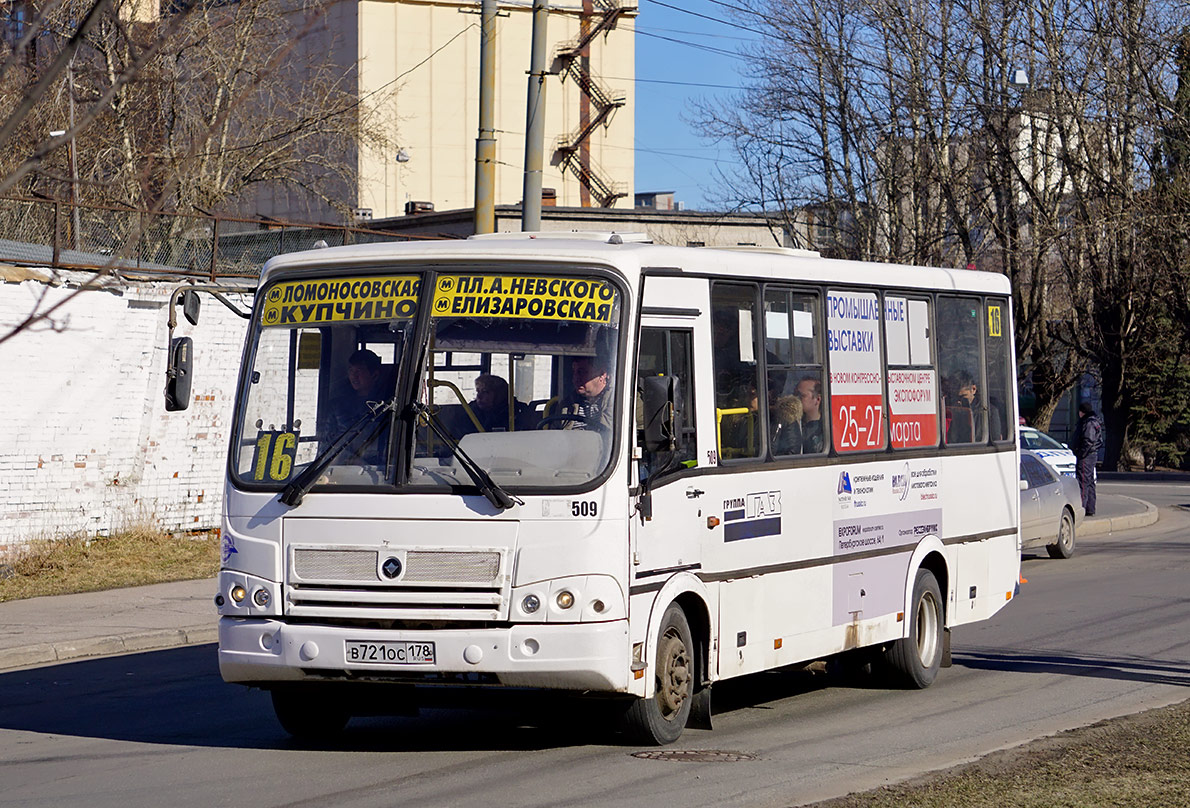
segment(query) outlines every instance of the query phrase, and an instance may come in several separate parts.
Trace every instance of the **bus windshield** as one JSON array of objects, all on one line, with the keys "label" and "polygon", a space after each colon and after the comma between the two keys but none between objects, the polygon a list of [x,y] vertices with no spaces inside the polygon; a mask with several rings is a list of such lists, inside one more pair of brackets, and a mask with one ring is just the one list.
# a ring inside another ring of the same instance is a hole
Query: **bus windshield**
[{"label": "bus windshield", "polygon": [[[254,487],[284,486],[310,468],[313,487],[340,486],[392,489],[395,485],[444,490],[475,485],[466,465],[473,461],[501,487],[578,487],[601,475],[611,457],[621,309],[620,294],[609,281],[593,276],[518,275],[490,272],[435,275],[432,297],[425,294],[422,275],[409,273],[279,282],[265,289],[241,403],[232,467],[240,481]],[[425,332],[418,329],[418,317],[430,318]],[[426,333],[424,345],[413,337]],[[419,375],[404,379],[414,367]]]},{"label": "bus windshield", "polygon": [[583,485],[598,476],[609,462],[612,444],[620,311],[619,295],[610,282],[594,278],[524,277],[479,274],[438,277],[427,361],[416,386],[418,399],[431,414],[420,418],[415,432],[410,485],[437,487],[470,483],[451,444],[455,443],[501,486],[560,487]]}]

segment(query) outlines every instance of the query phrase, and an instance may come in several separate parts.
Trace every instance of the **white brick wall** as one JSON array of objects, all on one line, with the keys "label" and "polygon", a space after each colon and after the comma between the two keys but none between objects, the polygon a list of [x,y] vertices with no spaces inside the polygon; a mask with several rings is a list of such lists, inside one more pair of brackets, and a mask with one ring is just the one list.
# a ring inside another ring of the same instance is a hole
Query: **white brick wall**
[{"label": "white brick wall", "polygon": [[[56,313],[51,324],[40,324],[0,345],[0,545],[78,533],[105,533],[145,519],[170,530],[204,529],[218,525],[234,392],[246,323],[205,294],[200,326],[192,327],[182,319],[174,335],[195,337],[195,370],[190,409],[167,414],[163,397],[169,284],[140,284],[81,293]],[[46,294],[44,305],[51,305],[71,295],[73,289],[29,281],[0,283],[0,336],[31,312],[37,296]]]}]

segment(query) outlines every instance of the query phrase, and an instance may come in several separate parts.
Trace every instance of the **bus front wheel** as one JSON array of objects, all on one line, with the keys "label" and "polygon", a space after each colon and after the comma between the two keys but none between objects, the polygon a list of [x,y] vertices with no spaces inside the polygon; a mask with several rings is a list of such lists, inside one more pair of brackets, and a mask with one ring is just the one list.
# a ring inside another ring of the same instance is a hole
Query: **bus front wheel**
[{"label": "bus front wheel", "polygon": [[940,589],[933,573],[927,569],[919,569],[916,574],[909,614],[910,622],[908,636],[894,642],[886,651],[885,660],[893,679],[902,686],[920,689],[928,687],[936,677],[942,661],[944,619]]},{"label": "bus front wheel", "polygon": [[307,688],[289,687],[271,689],[272,704],[277,718],[283,729],[296,739],[304,741],[325,741],[339,734],[347,726],[350,716],[340,702],[329,694],[317,692]]},{"label": "bus front wheel", "polygon": [[676,605],[671,605],[664,614],[658,637],[654,674],[654,694],[651,698],[638,699],[631,704],[625,716],[629,734],[639,743],[650,745],[664,745],[676,741],[682,733],[690,714],[695,678],[694,646],[688,621],[682,609]]}]

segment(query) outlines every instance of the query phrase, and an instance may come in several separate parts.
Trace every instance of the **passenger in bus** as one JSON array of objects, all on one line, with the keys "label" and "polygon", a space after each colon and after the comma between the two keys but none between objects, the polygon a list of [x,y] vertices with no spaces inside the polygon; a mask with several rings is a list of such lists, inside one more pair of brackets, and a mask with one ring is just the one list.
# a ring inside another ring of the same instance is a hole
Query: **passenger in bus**
[{"label": "passenger in bus", "polygon": [[986,406],[980,398],[978,385],[973,374],[967,370],[961,370],[958,375],[958,387],[957,398],[953,407],[949,408],[951,422],[948,443],[985,443],[988,439],[989,421],[993,426],[992,440],[1002,440],[1002,418],[996,405]]},{"label": "passenger in bus", "polygon": [[[489,373],[479,375],[475,381],[476,392],[475,399],[468,403],[484,431],[506,431],[510,430],[509,413],[509,383],[502,377]],[[527,406],[521,402],[513,400],[514,421],[513,428],[523,428]]]},{"label": "passenger in bus", "polygon": [[772,451],[774,455],[789,455],[802,453],[804,438],[802,425],[803,407],[800,397],[793,395],[778,395],[770,407],[771,426],[773,430],[772,443]]},{"label": "passenger in bus", "polygon": [[[369,349],[358,349],[347,359],[347,388],[332,401],[331,412],[326,437],[332,440],[354,425],[374,409],[369,403],[375,404],[384,400],[386,394],[383,383],[384,375],[380,357]],[[342,453],[341,458],[348,460],[375,464],[380,462],[387,433],[388,419],[381,417],[374,428],[365,429]]]},{"label": "passenger in bus", "polygon": [[610,433],[613,421],[613,401],[612,388],[607,360],[599,356],[578,356],[571,361],[572,393],[564,401],[558,413],[579,416],[562,422],[563,429],[597,430]]},{"label": "passenger in bus", "polygon": [[802,405],[802,452],[806,454],[815,454],[824,452],[824,431],[822,419],[822,382],[815,376],[805,376],[799,382],[796,388],[796,393]]}]

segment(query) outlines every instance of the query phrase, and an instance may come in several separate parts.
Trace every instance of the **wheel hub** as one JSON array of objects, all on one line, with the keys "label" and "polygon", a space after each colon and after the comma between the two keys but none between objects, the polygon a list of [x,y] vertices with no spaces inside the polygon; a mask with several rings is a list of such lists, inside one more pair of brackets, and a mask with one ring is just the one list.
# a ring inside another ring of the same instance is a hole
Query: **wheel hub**
[{"label": "wheel hub", "polygon": [[678,713],[686,699],[690,680],[690,660],[688,651],[680,637],[675,634],[666,634],[659,650],[660,669],[658,674],[657,700],[662,713],[667,717]]}]

